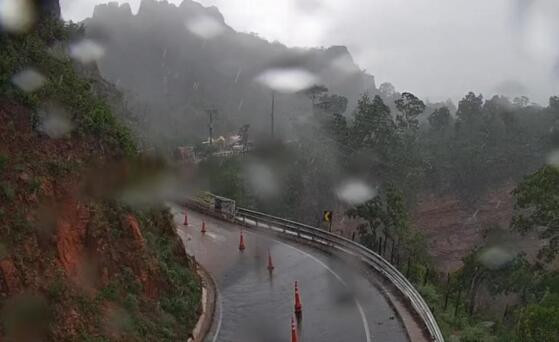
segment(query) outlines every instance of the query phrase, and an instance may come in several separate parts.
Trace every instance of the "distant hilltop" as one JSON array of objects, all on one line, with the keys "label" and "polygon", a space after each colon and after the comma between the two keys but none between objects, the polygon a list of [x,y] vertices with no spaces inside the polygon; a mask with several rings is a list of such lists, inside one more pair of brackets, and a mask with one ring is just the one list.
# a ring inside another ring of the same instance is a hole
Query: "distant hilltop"
[{"label": "distant hilltop", "polygon": [[[374,77],[361,70],[345,46],[334,46],[327,48],[289,48],[279,42],[270,42],[254,34],[238,32],[226,24],[226,20],[216,7],[206,7],[194,1],[186,0],[177,5],[163,1],[143,0],[136,15],[131,12],[130,5],[113,3],[97,6],[92,17],[84,21],[88,37],[102,45],[107,53],[98,63],[102,75],[129,95],[129,103],[142,102],[139,106],[146,115],[154,115],[166,119],[161,130],[167,132],[176,131],[178,126],[187,127],[180,134],[192,133],[197,134],[208,126],[204,110],[211,106],[221,112],[217,130],[221,124],[225,131],[236,130],[240,125],[248,123],[256,130],[268,128],[267,118],[263,113],[269,112],[272,90],[254,81],[268,70],[302,70],[312,75],[314,83],[326,85],[330,92],[348,97],[350,110],[355,105],[359,96],[365,92],[378,93]],[[276,109],[279,129],[288,130],[291,122],[310,110],[309,100],[295,94],[279,95]]]}]

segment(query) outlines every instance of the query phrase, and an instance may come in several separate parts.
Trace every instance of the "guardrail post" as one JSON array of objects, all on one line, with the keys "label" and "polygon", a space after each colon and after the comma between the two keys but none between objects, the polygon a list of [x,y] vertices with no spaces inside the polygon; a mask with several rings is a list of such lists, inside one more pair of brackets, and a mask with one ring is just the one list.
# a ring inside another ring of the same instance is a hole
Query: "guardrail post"
[{"label": "guardrail post", "polygon": [[457,297],[455,305],[455,310],[454,315],[456,318],[459,307],[461,294],[462,290],[462,286],[460,284]]},{"label": "guardrail post", "polygon": [[392,245],[390,257],[390,262],[391,264],[395,263],[393,261],[394,257],[395,245],[395,241],[396,240],[392,239]]},{"label": "guardrail post", "polygon": [[406,274],[406,278],[408,278],[408,280],[410,275],[411,261],[411,253],[408,257],[408,260]]},{"label": "guardrail post", "polygon": [[447,278],[446,291],[444,303],[444,309],[446,312],[447,308],[448,302],[450,290],[450,273],[447,273]]},{"label": "guardrail post", "polygon": [[389,238],[387,235],[384,239],[383,251],[383,255],[387,255],[386,254],[387,241]]},{"label": "guardrail post", "polygon": [[396,254],[394,259],[395,261],[396,267],[399,268],[400,264],[400,240],[399,238],[396,247]]},{"label": "guardrail post", "polygon": [[383,238],[381,237],[379,237],[378,248],[378,254],[382,256],[382,248],[383,242],[382,244]]},{"label": "guardrail post", "polygon": [[426,268],[426,269],[423,281],[423,286],[425,286],[427,282],[429,274],[429,270],[430,272],[429,268]]}]

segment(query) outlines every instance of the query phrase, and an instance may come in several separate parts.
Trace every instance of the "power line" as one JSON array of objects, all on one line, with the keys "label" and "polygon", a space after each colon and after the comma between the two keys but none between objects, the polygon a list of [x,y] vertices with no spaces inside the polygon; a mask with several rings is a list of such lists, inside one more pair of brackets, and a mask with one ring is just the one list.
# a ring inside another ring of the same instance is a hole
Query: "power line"
[{"label": "power line", "polygon": [[272,140],[274,137],[274,115],[275,97],[275,93],[276,92],[272,91],[272,99],[271,116],[271,134]]}]

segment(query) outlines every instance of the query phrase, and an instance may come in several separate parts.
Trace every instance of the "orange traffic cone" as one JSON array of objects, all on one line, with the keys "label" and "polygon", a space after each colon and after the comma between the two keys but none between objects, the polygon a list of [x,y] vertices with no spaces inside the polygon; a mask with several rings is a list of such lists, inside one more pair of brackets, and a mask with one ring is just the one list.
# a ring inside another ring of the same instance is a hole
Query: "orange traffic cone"
[{"label": "orange traffic cone", "polygon": [[302,308],[301,297],[299,292],[298,283],[299,282],[295,281],[295,313],[297,314],[301,314],[302,312]]},{"label": "orange traffic cone", "polygon": [[269,250],[268,257],[268,264],[267,269],[271,272],[273,271],[274,267],[273,263],[272,262],[272,257],[270,252]]},{"label": "orange traffic cone", "polygon": [[206,225],[204,220],[202,223],[202,226],[201,233],[204,234],[206,233]]},{"label": "orange traffic cone", "polygon": [[241,229],[240,236],[239,250],[242,251],[246,248],[244,240],[243,232]]},{"label": "orange traffic cone", "polygon": [[185,209],[184,219],[184,223],[182,223],[186,226],[188,226],[188,219],[187,212]]},{"label": "orange traffic cone", "polygon": [[298,342],[298,337],[296,328],[295,321],[292,316],[291,321],[291,342]]}]

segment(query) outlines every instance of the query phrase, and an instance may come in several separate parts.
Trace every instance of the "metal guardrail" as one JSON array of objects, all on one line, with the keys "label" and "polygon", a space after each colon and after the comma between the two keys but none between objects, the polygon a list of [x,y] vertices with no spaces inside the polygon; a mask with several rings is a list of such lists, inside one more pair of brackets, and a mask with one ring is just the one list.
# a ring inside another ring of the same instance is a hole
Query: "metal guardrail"
[{"label": "metal guardrail", "polygon": [[444,342],[444,338],[432,312],[426,302],[412,284],[400,271],[381,256],[360,244],[344,237],[308,225],[262,213],[237,207],[237,217],[231,218],[216,212],[210,208],[204,207],[194,201],[188,201],[187,206],[203,211],[213,216],[235,222],[242,225],[249,225],[288,234],[322,244],[331,248],[335,248],[359,258],[366,264],[371,266],[388,280],[400,291],[423,322],[428,333],[433,341]]}]

